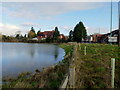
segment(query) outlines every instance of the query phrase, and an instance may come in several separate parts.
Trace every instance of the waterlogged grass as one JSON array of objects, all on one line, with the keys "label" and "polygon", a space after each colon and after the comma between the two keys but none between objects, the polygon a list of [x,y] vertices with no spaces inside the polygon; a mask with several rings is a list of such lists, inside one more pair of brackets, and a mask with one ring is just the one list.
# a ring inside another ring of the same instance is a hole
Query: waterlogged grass
[{"label": "waterlogged grass", "polygon": [[61,83],[64,79],[65,74],[68,72],[69,64],[70,59],[72,54],[73,48],[73,46],[72,45],[62,44],[58,46],[62,47],[61,48],[65,49],[66,55],[64,55],[68,57],[66,58],[60,62],[59,61],[58,65],[53,66],[46,68],[41,72],[40,73],[39,69],[36,69],[34,74],[32,73],[27,72],[23,73],[22,73],[16,78],[9,78],[6,80],[3,81],[6,82],[10,82],[5,84],[4,84],[2,88],[59,88],[61,84]]},{"label": "waterlogged grass", "polygon": [[[111,62],[111,58],[115,58],[116,60],[115,78],[115,86],[116,88],[119,87],[120,79],[120,48],[116,45],[99,44],[82,44],[78,47],[79,59],[78,58],[76,62],[75,61],[76,71],[76,87],[85,88],[111,88],[111,64],[110,66]],[[84,55],[85,47],[85,45],[87,49],[86,50],[87,55]]]}]

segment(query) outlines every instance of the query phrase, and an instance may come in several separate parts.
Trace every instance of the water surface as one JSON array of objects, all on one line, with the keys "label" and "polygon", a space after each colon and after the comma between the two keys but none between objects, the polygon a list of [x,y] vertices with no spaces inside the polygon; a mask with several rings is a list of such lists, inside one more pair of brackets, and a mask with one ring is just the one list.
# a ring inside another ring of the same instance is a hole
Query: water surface
[{"label": "water surface", "polygon": [[51,66],[62,60],[64,55],[65,54],[63,49],[58,47],[57,45],[45,44],[41,44],[25,43],[2,43],[2,73],[3,77],[7,77],[7,76],[11,77],[15,76],[14,77],[18,75],[19,73],[24,72],[33,72],[37,69],[41,70],[46,67]]}]

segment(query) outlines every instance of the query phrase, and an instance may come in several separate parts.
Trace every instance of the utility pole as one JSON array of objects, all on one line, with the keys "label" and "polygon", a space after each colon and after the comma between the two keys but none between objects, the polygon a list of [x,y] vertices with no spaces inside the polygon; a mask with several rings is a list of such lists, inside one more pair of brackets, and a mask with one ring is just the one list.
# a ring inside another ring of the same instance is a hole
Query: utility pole
[{"label": "utility pole", "polygon": [[[110,32],[109,39],[111,40],[112,34],[112,0],[111,1],[111,6],[110,10],[111,8],[110,15]],[[112,44],[112,42],[113,41],[109,41],[110,44]]]},{"label": "utility pole", "polygon": [[[110,31],[111,33],[112,31],[112,0],[111,1],[111,12],[110,23]],[[110,35],[110,37],[112,37],[112,33]]]},{"label": "utility pole", "polygon": [[119,20],[118,22],[119,24],[118,23],[119,27],[118,31],[119,29],[118,33],[119,31],[118,36],[118,44],[120,47],[120,0],[118,3],[118,19],[119,17],[118,21]]}]

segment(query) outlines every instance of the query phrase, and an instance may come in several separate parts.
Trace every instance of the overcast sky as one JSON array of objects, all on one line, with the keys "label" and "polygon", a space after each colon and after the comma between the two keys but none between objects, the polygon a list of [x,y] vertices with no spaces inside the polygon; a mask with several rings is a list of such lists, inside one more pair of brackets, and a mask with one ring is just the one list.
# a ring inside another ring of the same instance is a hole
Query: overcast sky
[{"label": "overcast sky", "polygon": [[[0,23],[0,32],[3,34],[9,35],[13,35],[18,31],[20,31],[25,34],[26,32],[27,34],[31,27],[35,27],[33,28],[37,31],[36,32],[41,29],[41,31],[53,30],[55,26],[57,26],[60,32],[66,35],[68,35],[70,30],[73,30],[76,24],[82,21],[87,29],[88,35],[96,33],[108,33],[110,30],[110,2],[2,2],[0,6],[1,6],[2,12],[2,20]],[[118,28],[118,4],[117,2],[113,2],[113,30]]]}]

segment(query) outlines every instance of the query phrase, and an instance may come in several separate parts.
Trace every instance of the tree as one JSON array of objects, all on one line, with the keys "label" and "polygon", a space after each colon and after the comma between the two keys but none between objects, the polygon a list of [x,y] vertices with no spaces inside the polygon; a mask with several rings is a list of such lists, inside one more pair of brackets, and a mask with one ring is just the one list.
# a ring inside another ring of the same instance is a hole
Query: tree
[{"label": "tree", "polygon": [[28,37],[31,38],[37,37],[36,36],[36,35],[35,31],[33,27],[31,27],[31,29],[29,33],[28,32]]},{"label": "tree", "polygon": [[47,37],[46,40],[47,43],[50,43],[51,42],[51,38]]},{"label": "tree", "polygon": [[60,32],[59,32],[57,27],[55,27],[55,31],[53,35],[53,39],[56,40],[58,40],[58,36],[60,35]]},{"label": "tree", "polygon": [[17,33],[16,38],[19,39],[20,35],[18,34]]},{"label": "tree", "polygon": [[69,41],[73,41],[73,32],[72,29],[69,33]]},{"label": "tree", "polygon": [[73,33],[73,37],[74,41],[81,42],[83,40],[81,39],[85,39],[87,35],[86,29],[83,23],[81,22],[79,22],[75,27]]},{"label": "tree", "polygon": [[24,38],[26,38],[26,34],[25,33]]},{"label": "tree", "polygon": [[34,32],[35,32],[34,28],[32,27],[31,26],[31,31]]},{"label": "tree", "polygon": [[40,29],[37,33],[37,37],[39,35]]}]

